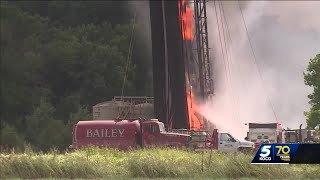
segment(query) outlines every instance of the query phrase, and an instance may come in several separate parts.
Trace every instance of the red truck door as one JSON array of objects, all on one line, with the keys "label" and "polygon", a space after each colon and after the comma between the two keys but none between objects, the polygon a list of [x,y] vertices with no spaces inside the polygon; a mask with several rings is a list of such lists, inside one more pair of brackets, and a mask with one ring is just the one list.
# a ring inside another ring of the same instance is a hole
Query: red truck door
[{"label": "red truck door", "polygon": [[211,139],[211,147],[209,148],[218,149],[219,137],[218,139],[219,134],[217,129],[214,129]]},{"label": "red truck door", "polygon": [[157,123],[145,123],[143,126],[143,145],[146,146],[158,146],[160,142],[159,143],[160,137],[160,132],[159,127]]}]

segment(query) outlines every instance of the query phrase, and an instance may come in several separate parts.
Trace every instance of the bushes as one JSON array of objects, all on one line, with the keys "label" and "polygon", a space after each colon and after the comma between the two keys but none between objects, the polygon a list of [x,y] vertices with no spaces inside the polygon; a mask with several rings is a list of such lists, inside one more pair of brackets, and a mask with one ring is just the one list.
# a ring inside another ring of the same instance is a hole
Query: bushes
[{"label": "bushes", "polygon": [[10,149],[15,148],[15,150],[22,150],[23,148],[23,144],[24,138],[18,133],[17,132],[16,128],[13,127],[4,123],[2,124],[0,124],[0,150],[3,151]]},{"label": "bushes", "polygon": [[251,165],[252,156],[239,153],[233,154],[222,154],[217,152],[213,152],[211,166],[208,166],[209,153],[204,152],[204,172],[201,171],[202,156],[201,153],[182,151],[171,149],[145,149],[126,152],[110,149],[104,149],[89,148],[79,151],[69,152],[62,154],[51,153],[45,154],[26,153],[24,154],[0,154],[0,170],[1,178],[96,178],[112,178],[116,179],[131,178],[189,178],[193,179],[204,178],[281,178],[316,178],[319,176],[320,166],[306,165]]}]

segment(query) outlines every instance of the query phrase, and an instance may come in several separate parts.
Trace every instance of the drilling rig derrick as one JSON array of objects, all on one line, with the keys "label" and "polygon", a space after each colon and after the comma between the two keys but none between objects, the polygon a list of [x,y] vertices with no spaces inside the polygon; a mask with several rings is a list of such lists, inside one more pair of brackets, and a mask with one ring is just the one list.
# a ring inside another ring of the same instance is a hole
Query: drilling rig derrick
[{"label": "drilling rig derrick", "polygon": [[187,129],[207,129],[207,121],[200,113],[199,105],[207,101],[214,93],[214,87],[213,85],[209,51],[206,6],[206,0],[189,0],[167,1],[168,0],[154,1],[150,0],[150,14],[152,43],[154,99],[154,113],[156,117],[170,128]]},{"label": "drilling rig derrick", "polygon": [[207,25],[206,4],[207,0],[194,0],[194,12],[195,30],[196,44],[196,48],[192,49],[197,52],[193,54],[195,54],[196,55],[195,60],[199,70],[198,71],[200,93],[201,97],[204,100],[214,94],[214,86],[212,78],[212,73],[211,68],[209,51],[210,49],[208,43],[208,30]]}]

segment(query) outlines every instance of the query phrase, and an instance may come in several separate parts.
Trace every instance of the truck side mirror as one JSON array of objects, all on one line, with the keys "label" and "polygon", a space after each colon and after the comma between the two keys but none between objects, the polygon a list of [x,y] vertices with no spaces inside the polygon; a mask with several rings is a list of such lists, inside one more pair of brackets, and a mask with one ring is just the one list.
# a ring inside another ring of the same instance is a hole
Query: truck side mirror
[{"label": "truck side mirror", "polygon": [[245,137],[244,140],[248,141],[248,137]]}]

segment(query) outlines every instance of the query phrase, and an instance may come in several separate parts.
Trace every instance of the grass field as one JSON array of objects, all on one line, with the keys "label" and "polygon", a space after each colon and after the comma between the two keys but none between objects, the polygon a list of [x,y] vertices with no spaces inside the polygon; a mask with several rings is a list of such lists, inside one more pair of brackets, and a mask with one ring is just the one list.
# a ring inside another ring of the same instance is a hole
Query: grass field
[{"label": "grass field", "polygon": [[235,154],[224,154],[216,152],[212,154],[211,166],[209,168],[209,152],[205,152],[203,156],[204,164],[202,172],[202,152],[192,152],[170,149],[146,149],[127,152],[123,152],[111,149],[107,149],[87,148],[87,149],[61,154],[53,152],[46,154],[42,154],[30,152],[15,154],[0,154],[0,179],[5,178],[97,178],[120,179],[137,179],[160,178],[191,179],[235,178],[282,179],[318,179],[320,176],[320,165],[250,165],[253,156],[239,153]]}]

